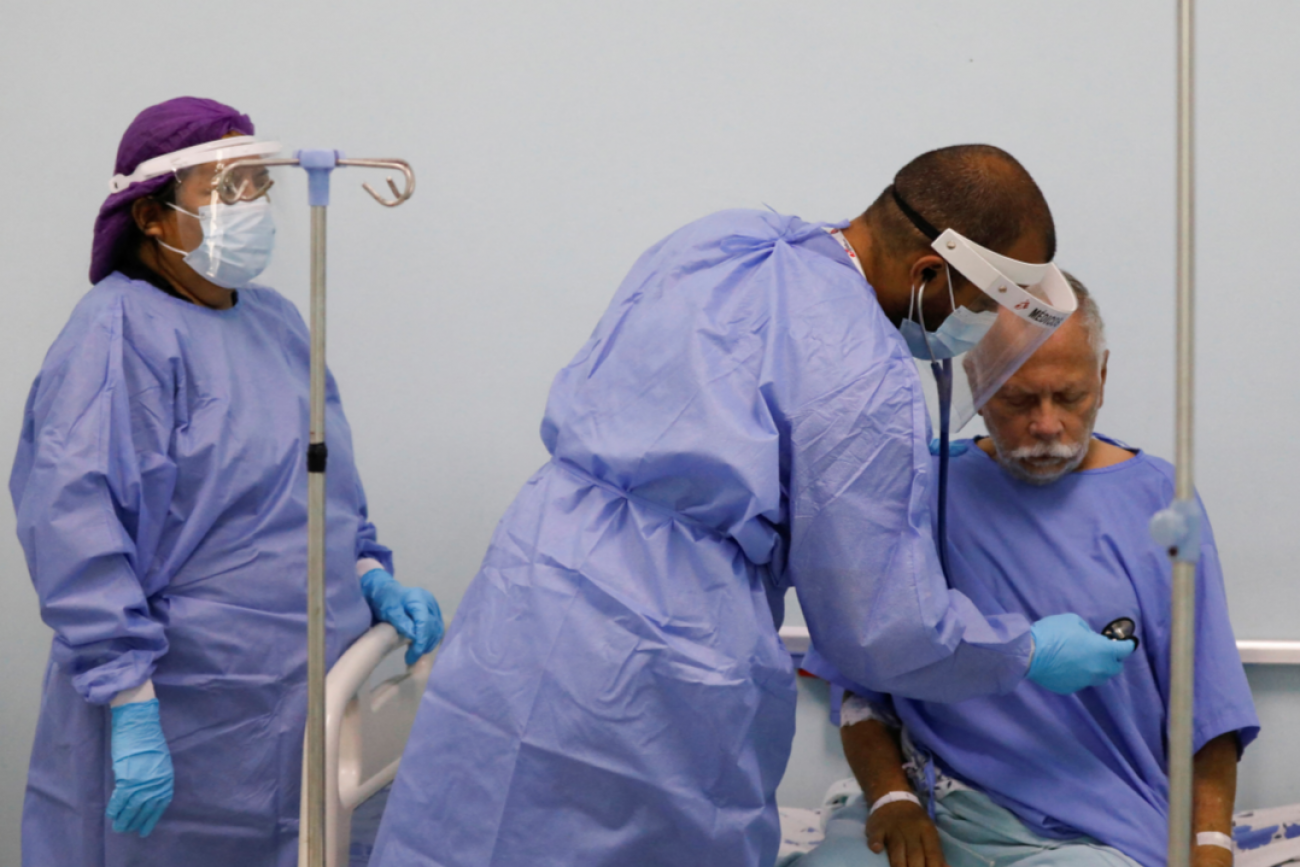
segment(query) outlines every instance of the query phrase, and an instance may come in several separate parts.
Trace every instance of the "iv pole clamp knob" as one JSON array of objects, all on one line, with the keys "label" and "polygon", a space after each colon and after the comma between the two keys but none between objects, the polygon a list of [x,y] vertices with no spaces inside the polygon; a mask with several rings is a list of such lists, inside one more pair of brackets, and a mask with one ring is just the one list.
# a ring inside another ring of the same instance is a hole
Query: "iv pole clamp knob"
[{"label": "iv pole clamp knob", "polygon": [[305,149],[294,152],[300,166],[308,173],[309,195],[309,205],[313,207],[329,206],[330,190],[330,174],[341,161],[344,155],[341,151],[321,149]]},{"label": "iv pole clamp knob", "polygon": [[1169,507],[1155,514],[1149,524],[1149,531],[1154,541],[1168,552],[1171,559],[1177,562],[1195,563],[1199,561],[1200,547],[1200,509],[1195,501],[1179,499],[1174,501]]}]

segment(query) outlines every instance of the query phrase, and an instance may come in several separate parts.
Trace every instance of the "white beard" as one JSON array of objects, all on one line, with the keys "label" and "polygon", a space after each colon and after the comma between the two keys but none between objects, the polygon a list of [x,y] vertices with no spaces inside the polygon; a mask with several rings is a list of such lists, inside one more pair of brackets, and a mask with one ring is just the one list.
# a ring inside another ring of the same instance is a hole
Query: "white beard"
[{"label": "white beard", "polygon": [[[1090,423],[1081,440],[1074,444],[1062,442],[1042,443],[1011,449],[1004,448],[990,428],[990,435],[995,447],[995,459],[1002,468],[1017,479],[1036,486],[1048,485],[1075,471],[1087,456],[1093,427]],[[1055,459],[1043,465],[1033,459]]]}]

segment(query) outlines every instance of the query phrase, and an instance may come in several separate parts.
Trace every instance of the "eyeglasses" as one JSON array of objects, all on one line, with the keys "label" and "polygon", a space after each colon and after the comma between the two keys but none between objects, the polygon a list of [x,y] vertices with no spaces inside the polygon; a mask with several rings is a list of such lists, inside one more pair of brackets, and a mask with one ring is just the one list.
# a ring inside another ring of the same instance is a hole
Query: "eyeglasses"
[{"label": "eyeglasses", "polygon": [[221,173],[222,166],[218,163],[216,177],[221,177],[221,189],[216,190],[222,200],[228,203],[240,201],[253,201],[267,195],[270,189],[275,185],[267,166],[258,164],[244,165],[236,165]]}]

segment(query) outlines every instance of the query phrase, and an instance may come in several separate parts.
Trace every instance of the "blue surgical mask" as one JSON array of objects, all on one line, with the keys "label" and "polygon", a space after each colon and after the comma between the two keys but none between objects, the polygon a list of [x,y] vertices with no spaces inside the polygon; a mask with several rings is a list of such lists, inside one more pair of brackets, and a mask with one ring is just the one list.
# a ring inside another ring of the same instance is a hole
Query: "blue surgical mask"
[{"label": "blue surgical mask", "polygon": [[925,331],[922,326],[911,318],[913,310],[919,314],[921,298],[925,289],[924,284],[914,294],[909,316],[900,326],[900,331],[914,357],[924,360],[940,360],[954,357],[968,351],[976,346],[997,320],[997,311],[974,312],[964,307],[956,307],[936,332]]},{"label": "blue surgical mask", "polygon": [[264,199],[232,204],[219,203],[201,206],[197,215],[172,204],[173,209],[200,220],[204,239],[194,250],[187,252],[163,245],[184,257],[184,261],[198,274],[214,284],[229,289],[243,288],[264,271],[269,263],[274,246],[275,226],[269,202]]}]

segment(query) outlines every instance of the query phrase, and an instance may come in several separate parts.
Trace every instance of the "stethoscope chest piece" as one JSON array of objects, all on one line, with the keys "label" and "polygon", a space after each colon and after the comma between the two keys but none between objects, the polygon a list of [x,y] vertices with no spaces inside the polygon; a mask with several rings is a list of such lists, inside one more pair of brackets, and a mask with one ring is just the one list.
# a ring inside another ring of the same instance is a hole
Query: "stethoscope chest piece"
[{"label": "stethoscope chest piece", "polygon": [[1119,641],[1130,640],[1134,643],[1135,647],[1141,645],[1136,634],[1136,624],[1131,618],[1121,617],[1112,621],[1102,630],[1101,634],[1109,639]]}]

